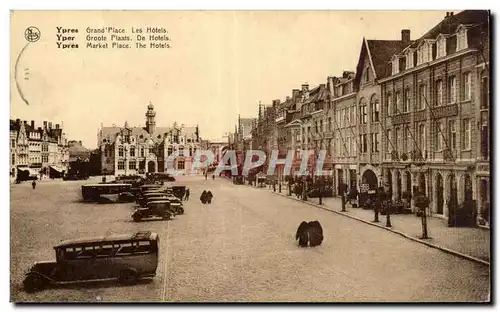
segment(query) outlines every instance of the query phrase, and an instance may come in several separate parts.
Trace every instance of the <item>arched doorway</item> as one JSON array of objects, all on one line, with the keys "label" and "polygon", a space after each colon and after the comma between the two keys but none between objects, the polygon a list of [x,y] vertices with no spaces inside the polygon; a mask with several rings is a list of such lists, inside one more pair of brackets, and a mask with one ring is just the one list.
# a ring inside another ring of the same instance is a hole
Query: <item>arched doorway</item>
[{"label": "arched doorway", "polygon": [[473,197],[472,194],[473,193],[472,188],[472,180],[469,174],[465,174],[464,177],[464,200],[467,201],[471,201]]},{"label": "arched doorway", "polygon": [[155,162],[153,161],[149,161],[148,164],[148,172],[154,172],[156,171],[155,168],[156,170],[155,166]]},{"label": "arched doorway", "polygon": [[[454,174],[450,174],[447,181],[449,189],[449,198],[445,199],[449,202],[455,205],[458,205],[457,186],[456,179]],[[450,209],[450,207],[447,208]]]},{"label": "arched doorway", "polygon": [[436,213],[442,215],[444,212],[444,208],[443,210],[444,204],[444,189],[443,178],[441,174],[437,172],[436,177],[436,189],[437,199],[436,197],[437,204]]},{"label": "arched doorway", "polygon": [[411,193],[412,193],[411,177],[411,173],[409,171],[405,171],[404,176],[405,174],[406,184],[406,191]]},{"label": "arched doorway", "polygon": [[422,193],[427,195],[427,191],[426,187],[425,174],[422,172],[419,173],[419,177],[418,186],[419,186],[418,191],[420,192],[424,192]]},{"label": "arched doorway", "polygon": [[372,170],[368,169],[363,174],[362,179],[362,183],[364,184],[368,184],[370,190],[376,189],[378,186],[378,180],[376,175]]},{"label": "arched doorway", "polygon": [[402,181],[401,174],[399,170],[396,170],[397,188],[397,192],[396,197],[398,200],[401,199]]}]

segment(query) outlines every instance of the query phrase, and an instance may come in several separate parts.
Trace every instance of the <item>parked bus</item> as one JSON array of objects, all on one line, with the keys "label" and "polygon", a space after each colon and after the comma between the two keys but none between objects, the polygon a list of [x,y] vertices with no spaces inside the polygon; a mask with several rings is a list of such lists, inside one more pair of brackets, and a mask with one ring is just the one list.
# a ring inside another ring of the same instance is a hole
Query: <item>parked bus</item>
[{"label": "parked bus", "polygon": [[48,261],[36,262],[27,273],[23,284],[26,291],[31,292],[42,289],[49,284],[65,284],[81,282],[115,280],[125,284],[130,284],[141,278],[151,278],[155,276],[158,263],[159,247],[159,238],[157,234],[152,232],[139,232],[134,234],[122,234],[99,237],[83,238],[64,241],[54,247],[56,255],[56,261]]}]

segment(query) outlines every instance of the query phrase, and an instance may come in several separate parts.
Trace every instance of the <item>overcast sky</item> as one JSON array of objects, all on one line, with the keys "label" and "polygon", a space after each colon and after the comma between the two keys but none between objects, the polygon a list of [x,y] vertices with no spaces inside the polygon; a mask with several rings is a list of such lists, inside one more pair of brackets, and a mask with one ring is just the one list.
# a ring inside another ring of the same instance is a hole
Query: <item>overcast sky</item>
[{"label": "overcast sky", "polygon": [[[341,75],[343,70],[355,70],[363,37],[370,39],[396,40],[401,38],[401,29],[411,29],[411,39],[416,39],[444,18],[445,11],[244,11],[206,12],[179,12],[14,12],[11,16],[11,118],[34,120],[39,124],[44,120],[56,123],[64,122],[64,129],[69,139],[82,141],[87,148],[96,148],[97,132],[103,122],[105,126],[129,124],[135,126],[144,126],[146,106],[150,101],[155,105],[157,126],[169,126],[175,121],[191,126],[198,124],[202,138],[217,138],[234,129],[238,114],[244,117],[256,117],[259,101],[269,105],[273,99],[283,99],[306,81],[312,87],[325,82],[328,75]],[[172,50],[107,50],[95,51],[85,48],[86,27],[98,28],[103,26],[123,27],[130,33],[131,27],[144,28],[151,26],[167,28],[172,41]],[[56,43],[56,26],[80,29],[75,39],[81,48],[73,50],[58,50]],[[24,36],[25,29],[32,25],[38,27],[42,34],[40,41],[29,45],[19,59],[17,76],[20,88],[29,102],[29,106],[22,101],[15,83],[14,70],[19,53],[26,43]]]}]

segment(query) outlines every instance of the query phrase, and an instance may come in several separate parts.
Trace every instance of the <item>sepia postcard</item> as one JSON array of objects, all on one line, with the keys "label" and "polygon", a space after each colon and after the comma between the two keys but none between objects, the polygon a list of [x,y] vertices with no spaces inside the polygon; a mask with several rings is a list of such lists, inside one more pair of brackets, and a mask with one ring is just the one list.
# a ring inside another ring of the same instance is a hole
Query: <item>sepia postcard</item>
[{"label": "sepia postcard", "polygon": [[491,35],[489,10],[437,11],[10,11],[10,298],[11,302],[269,302],[377,303],[382,302],[491,302],[491,110]]}]

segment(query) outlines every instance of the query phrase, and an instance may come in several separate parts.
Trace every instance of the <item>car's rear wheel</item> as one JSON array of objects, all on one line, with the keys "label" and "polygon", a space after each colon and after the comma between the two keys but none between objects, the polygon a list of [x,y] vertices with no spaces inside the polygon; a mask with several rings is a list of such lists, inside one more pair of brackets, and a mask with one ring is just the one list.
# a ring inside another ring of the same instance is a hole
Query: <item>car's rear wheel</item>
[{"label": "car's rear wheel", "polygon": [[127,270],[122,270],[120,273],[119,282],[123,284],[130,284],[136,282],[138,278],[137,274],[135,271],[130,269],[125,269]]},{"label": "car's rear wheel", "polygon": [[161,217],[165,220],[170,220],[171,216],[171,214],[167,212]]},{"label": "car's rear wheel", "polygon": [[37,274],[29,274],[25,279],[23,283],[24,290],[27,292],[34,292],[40,290],[45,286],[45,282],[46,282],[44,278]]},{"label": "car's rear wheel", "polygon": [[179,214],[184,214],[184,209],[183,208],[179,208]]}]

